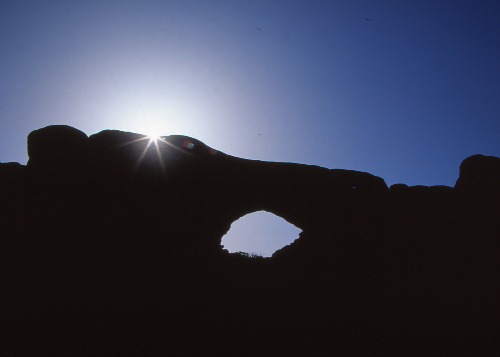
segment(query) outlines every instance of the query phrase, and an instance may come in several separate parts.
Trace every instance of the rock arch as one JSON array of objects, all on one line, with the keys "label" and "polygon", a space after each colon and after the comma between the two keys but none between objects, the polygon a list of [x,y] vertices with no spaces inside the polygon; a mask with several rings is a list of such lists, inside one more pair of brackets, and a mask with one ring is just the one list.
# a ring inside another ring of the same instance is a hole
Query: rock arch
[{"label": "rock arch", "polygon": [[[303,231],[332,230],[341,226],[355,226],[357,221],[366,222],[380,213],[380,204],[386,197],[388,189],[383,179],[367,173],[345,170],[334,170],[308,165],[250,160],[234,157],[218,151],[193,138],[177,135],[163,137],[153,145],[145,135],[109,130],[88,137],[79,130],[65,126],[52,126],[35,131],[28,136],[29,170],[34,177],[42,176],[57,184],[56,191],[65,186],[80,187],[73,200],[88,204],[86,214],[107,209],[107,213],[119,226],[113,228],[127,235],[146,231],[153,236],[162,234],[172,247],[202,252],[221,252],[221,241],[233,222],[252,212],[265,211],[275,214]],[[103,208],[103,202],[116,206]]]}]

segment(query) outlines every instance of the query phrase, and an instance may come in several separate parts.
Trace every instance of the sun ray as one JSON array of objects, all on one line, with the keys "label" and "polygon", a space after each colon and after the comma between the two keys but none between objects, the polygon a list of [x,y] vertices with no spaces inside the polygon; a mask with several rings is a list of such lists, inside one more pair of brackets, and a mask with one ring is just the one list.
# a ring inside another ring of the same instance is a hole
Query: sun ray
[{"label": "sun ray", "polygon": [[125,146],[137,144],[142,141],[148,141],[141,153],[134,166],[134,172],[137,172],[152,146],[154,147],[162,175],[166,173],[165,160],[165,154],[169,155],[168,151],[162,150],[161,145],[168,145],[170,150],[172,149],[184,154],[192,155],[193,154],[164,139],[164,137],[157,135],[144,135],[136,139],[128,141],[117,146],[117,148],[125,147]]},{"label": "sun ray", "polygon": [[158,141],[163,141],[161,142],[167,143],[160,137],[150,137],[150,141],[154,142],[155,148],[160,166],[160,167],[162,174],[165,174],[165,167],[161,151],[158,144]]},{"label": "sun ray", "polygon": [[141,164],[149,149],[154,140],[149,139],[147,136],[145,138],[136,140],[131,142],[130,144],[134,143],[132,142],[137,142],[139,141],[148,139],[149,140],[145,148],[142,152],[135,165],[134,170],[134,171],[138,171],[137,170]]}]

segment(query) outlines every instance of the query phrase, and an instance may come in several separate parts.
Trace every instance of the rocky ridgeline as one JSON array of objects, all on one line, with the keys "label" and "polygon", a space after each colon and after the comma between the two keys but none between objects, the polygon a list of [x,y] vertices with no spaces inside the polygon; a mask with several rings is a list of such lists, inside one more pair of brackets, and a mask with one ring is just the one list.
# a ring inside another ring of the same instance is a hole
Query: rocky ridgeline
[{"label": "rocky ridgeline", "polygon": [[[155,142],[140,134],[107,130],[91,136],[68,126],[51,126],[32,132],[28,137],[28,164],[0,163],[1,325],[5,338],[0,351],[15,354],[145,354],[149,353],[312,354],[462,354],[499,352],[497,342],[500,338],[498,295],[500,244],[500,159],[476,154],[463,161],[455,187],[394,185],[388,188],[383,179],[367,173],[288,163],[254,161],[233,157],[186,136],[165,136]],[[221,239],[236,219],[259,210],[272,212],[303,230],[298,239],[266,259],[227,253],[221,245]]]}]

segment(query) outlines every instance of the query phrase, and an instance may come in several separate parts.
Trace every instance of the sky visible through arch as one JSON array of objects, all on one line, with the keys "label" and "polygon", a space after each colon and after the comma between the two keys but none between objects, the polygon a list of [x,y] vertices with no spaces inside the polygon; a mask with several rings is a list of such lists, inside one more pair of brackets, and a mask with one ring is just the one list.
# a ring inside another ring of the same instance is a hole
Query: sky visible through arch
[{"label": "sky visible through arch", "polygon": [[229,231],[222,239],[222,244],[226,250],[232,253],[237,252],[243,252],[259,256],[269,257],[277,250],[291,243],[300,236],[301,229],[289,223],[284,219],[266,211],[257,211],[244,216],[233,223]]},{"label": "sky visible through arch", "polygon": [[26,162],[26,136],[31,131],[50,124],[69,124],[91,134],[107,128],[164,135],[183,134],[195,137],[215,148],[232,155],[253,159],[294,162],[366,171],[382,177],[390,184],[454,185],[459,165],[466,156],[478,153],[500,157],[500,1],[355,1],[61,1],[3,0],[0,5],[0,162]]}]

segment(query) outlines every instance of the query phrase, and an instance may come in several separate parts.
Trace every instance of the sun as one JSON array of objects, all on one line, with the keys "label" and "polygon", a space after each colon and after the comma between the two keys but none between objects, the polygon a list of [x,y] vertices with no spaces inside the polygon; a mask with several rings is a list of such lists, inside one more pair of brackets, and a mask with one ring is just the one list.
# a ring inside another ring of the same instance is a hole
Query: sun
[{"label": "sun", "polygon": [[153,128],[150,129],[142,130],[143,135],[145,135],[145,139],[147,139],[152,143],[156,143],[160,141],[162,141],[162,136],[165,134],[161,132],[164,131],[159,129]]},{"label": "sun", "polygon": [[160,128],[152,127],[153,126],[148,127],[146,126],[141,130],[143,135],[145,135],[148,139],[157,141],[158,140],[160,139],[162,130],[158,129]]},{"label": "sun", "polygon": [[138,125],[136,129],[143,135],[144,135],[149,139],[156,142],[160,140],[162,136],[166,134],[167,128],[166,123],[154,119],[154,117],[150,117],[152,118],[146,118],[142,120],[138,120]]},{"label": "sun", "polygon": [[140,141],[146,141],[146,144],[135,164],[134,172],[135,172],[141,165],[146,156],[150,150],[155,150],[158,161],[159,166],[162,172],[165,173],[165,169],[163,159],[162,150],[159,146],[163,144],[168,144],[160,135],[154,134],[153,135],[149,134],[142,134],[144,135],[140,138],[128,143],[131,144],[136,143]]},{"label": "sun", "polygon": [[151,141],[157,142],[157,141],[161,139],[161,136],[158,134],[146,134],[147,138]]}]

